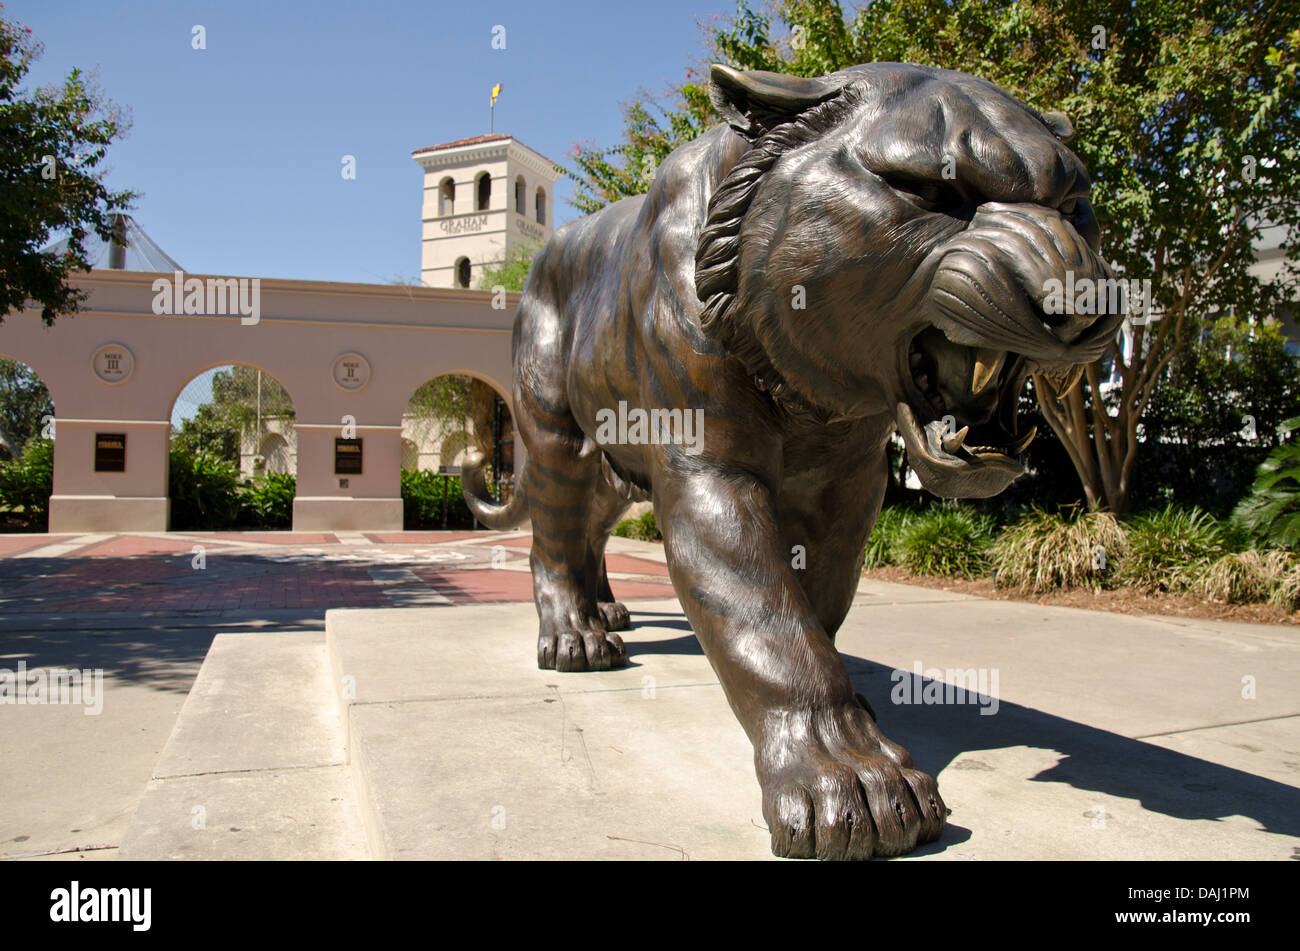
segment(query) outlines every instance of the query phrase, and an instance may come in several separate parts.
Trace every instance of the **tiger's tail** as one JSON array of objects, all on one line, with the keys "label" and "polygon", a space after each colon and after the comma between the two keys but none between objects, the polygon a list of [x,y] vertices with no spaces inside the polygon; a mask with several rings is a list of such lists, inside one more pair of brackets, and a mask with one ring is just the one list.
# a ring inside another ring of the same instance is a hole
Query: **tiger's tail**
[{"label": "tiger's tail", "polygon": [[462,494],[469,508],[478,521],[493,530],[501,531],[517,527],[528,518],[527,506],[528,470],[526,462],[516,482],[516,490],[507,504],[501,506],[493,502],[487,490],[485,474],[485,458],[481,452],[473,452],[463,463],[461,476]]}]

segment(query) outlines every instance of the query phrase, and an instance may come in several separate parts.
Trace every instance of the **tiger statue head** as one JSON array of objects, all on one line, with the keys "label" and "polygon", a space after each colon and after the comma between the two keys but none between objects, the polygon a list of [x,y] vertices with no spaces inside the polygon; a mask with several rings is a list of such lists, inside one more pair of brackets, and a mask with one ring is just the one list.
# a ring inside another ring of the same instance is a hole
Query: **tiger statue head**
[{"label": "tiger statue head", "polygon": [[1114,284],[1112,271],[1099,255],[1100,231],[1089,198],[1089,173],[1068,146],[1074,132],[1064,114],[1037,112],[990,82],[951,70],[878,62],[811,79],[713,65],[710,92],[715,108],[749,146],[713,192],[696,250],[695,280],[704,332],[727,347],[777,400],[829,420],[890,414],[906,445],[909,463],[927,490],[944,497],[988,497],[1001,491],[1025,471],[1019,457],[1035,433],[1019,429],[1016,410],[1025,381],[1038,372],[1065,390],[1104,351],[1124,316],[1121,307],[1052,306],[1054,288]]}]

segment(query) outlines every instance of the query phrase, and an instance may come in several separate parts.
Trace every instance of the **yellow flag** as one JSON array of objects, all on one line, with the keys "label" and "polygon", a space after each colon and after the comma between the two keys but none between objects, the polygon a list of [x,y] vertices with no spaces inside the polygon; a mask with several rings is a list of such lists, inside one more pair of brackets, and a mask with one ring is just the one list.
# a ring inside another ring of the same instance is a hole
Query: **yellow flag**
[{"label": "yellow flag", "polygon": [[496,98],[499,96],[502,90],[502,84],[498,83],[492,88],[491,95],[490,106],[494,106]]}]

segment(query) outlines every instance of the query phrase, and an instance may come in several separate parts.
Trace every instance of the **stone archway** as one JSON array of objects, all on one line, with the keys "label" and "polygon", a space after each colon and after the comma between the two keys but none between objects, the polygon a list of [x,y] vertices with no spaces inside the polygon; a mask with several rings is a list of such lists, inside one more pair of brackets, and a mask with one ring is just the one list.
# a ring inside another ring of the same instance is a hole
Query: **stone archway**
[{"label": "stone archway", "polygon": [[[294,528],[301,531],[396,530],[401,526],[402,409],[421,382],[444,373],[464,373],[483,381],[508,401],[511,328],[518,295],[508,294],[504,309],[492,292],[411,286],[346,284],[260,279],[257,315],[154,313],[158,283],[177,285],[175,273],[95,271],[73,276],[72,285],[88,293],[84,312],[46,327],[36,310],[10,315],[0,327],[0,351],[39,372],[59,409],[49,527],[52,532],[167,531],[169,454],[173,404],[189,381],[221,364],[253,365],[276,378],[294,398],[293,437],[281,432],[297,460]],[[349,434],[363,441],[365,465],[361,475],[336,472],[337,441]],[[126,463],[119,472],[96,468],[96,442],[104,435],[124,437]],[[270,430],[235,450],[253,460]],[[248,280],[180,277],[184,281]],[[436,455],[420,462],[437,466]]]}]

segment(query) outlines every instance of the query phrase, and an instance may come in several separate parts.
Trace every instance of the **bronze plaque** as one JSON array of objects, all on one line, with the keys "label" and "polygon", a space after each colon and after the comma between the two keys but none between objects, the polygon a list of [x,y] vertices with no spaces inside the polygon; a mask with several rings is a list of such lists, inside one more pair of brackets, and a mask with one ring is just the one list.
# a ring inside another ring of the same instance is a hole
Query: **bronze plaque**
[{"label": "bronze plaque", "polygon": [[355,439],[335,438],[335,475],[360,475],[363,471],[363,441],[360,437]]},{"label": "bronze plaque", "polygon": [[122,433],[95,433],[94,472],[125,472],[126,434]]}]

